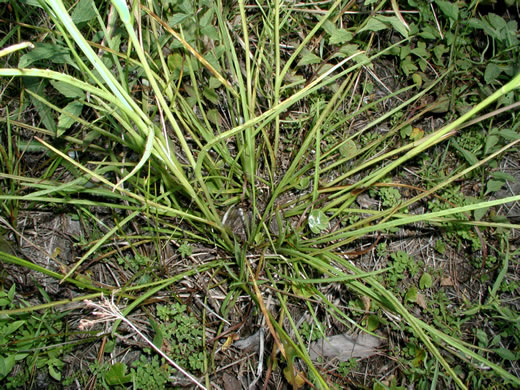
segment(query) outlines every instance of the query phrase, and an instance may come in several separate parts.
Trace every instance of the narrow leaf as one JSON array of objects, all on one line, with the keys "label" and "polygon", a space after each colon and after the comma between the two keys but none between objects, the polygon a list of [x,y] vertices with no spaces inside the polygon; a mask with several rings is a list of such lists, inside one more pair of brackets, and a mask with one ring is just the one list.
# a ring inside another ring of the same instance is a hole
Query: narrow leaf
[{"label": "narrow leaf", "polygon": [[144,152],[142,157],[138,163],[130,173],[118,182],[114,188],[114,191],[123,183],[131,177],[140,170],[140,168],[144,165],[151,155],[154,143],[155,137],[154,130],[150,129],[148,134]]},{"label": "narrow leaf", "polygon": [[57,90],[64,96],[68,98],[81,98],[85,96],[85,93],[79,88],[71,84],[60,81],[52,80],[50,82],[53,87]]}]

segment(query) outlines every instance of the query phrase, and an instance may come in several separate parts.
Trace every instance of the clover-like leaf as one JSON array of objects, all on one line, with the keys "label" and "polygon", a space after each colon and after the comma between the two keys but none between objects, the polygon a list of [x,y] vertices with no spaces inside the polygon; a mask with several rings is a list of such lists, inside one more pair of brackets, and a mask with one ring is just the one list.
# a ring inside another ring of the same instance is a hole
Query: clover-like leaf
[{"label": "clover-like leaf", "polygon": [[429,273],[425,272],[421,277],[419,281],[419,287],[422,289],[426,288],[430,288],[433,284],[432,276]]},{"label": "clover-like leaf", "polygon": [[308,221],[308,225],[310,229],[313,233],[319,233],[327,228],[329,223],[329,219],[328,218],[323,211],[319,210],[314,210],[309,214]]}]

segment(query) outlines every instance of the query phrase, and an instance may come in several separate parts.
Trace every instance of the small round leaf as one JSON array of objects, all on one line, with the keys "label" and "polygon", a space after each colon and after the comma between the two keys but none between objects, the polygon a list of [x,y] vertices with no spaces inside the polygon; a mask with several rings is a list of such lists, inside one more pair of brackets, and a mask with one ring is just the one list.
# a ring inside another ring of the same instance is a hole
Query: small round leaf
[{"label": "small round leaf", "polygon": [[329,221],[328,217],[320,210],[314,210],[309,214],[308,221],[308,225],[310,229],[313,233],[319,233],[324,230],[328,227]]},{"label": "small round leaf", "polygon": [[419,281],[419,285],[420,289],[429,288],[433,285],[433,283],[432,276],[428,273],[424,272]]}]

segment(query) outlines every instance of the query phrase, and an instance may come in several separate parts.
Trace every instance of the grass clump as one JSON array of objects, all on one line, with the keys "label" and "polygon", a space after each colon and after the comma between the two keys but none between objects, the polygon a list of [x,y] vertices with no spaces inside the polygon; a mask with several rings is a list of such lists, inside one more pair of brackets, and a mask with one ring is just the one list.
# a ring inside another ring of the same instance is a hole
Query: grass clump
[{"label": "grass clump", "polygon": [[[145,387],[174,384],[180,375],[201,389],[239,379],[248,385],[286,382],[295,389],[308,384],[324,389],[346,384],[382,388],[405,386],[475,387],[503,381],[505,386],[517,385],[515,337],[508,325],[519,322],[514,300],[518,226],[503,209],[520,200],[519,192],[499,193],[516,178],[509,170],[518,155],[519,125],[517,116],[520,76],[513,65],[502,65],[518,48],[514,16],[481,11],[477,3],[422,2],[374,1],[307,4],[188,1],[132,3],[117,0],[101,5],[82,0],[76,3],[47,0],[23,12],[18,4],[11,5],[15,31],[2,40],[7,66],[1,69],[4,107],[1,159],[2,234],[15,244],[15,251],[0,251],[9,282],[20,268],[43,279],[39,295],[22,307],[5,307],[0,313],[12,317],[40,310],[51,313],[64,305],[88,300],[88,306],[66,318],[76,327],[98,329],[96,351],[84,356],[97,367],[85,383]],[[379,343],[361,358],[380,354],[374,367],[388,367],[387,373],[371,372],[370,380],[361,376],[367,360],[341,362],[332,376],[324,359],[312,359],[308,342],[322,337],[368,331]],[[258,361],[249,369],[249,378],[236,379],[235,364],[245,352]],[[241,348],[234,342],[252,335],[252,346]],[[47,365],[50,373],[66,369],[51,359]],[[483,335],[470,332],[470,326],[483,325],[488,342]],[[29,29],[26,13],[43,22]],[[146,347],[154,350],[153,358],[143,356]],[[5,375],[16,369],[14,364],[4,368]],[[482,258],[480,270],[471,258]],[[490,334],[503,331],[500,341]],[[479,272],[478,288],[472,273]],[[9,333],[21,338],[18,328]],[[115,346],[107,352],[107,339]]]}]

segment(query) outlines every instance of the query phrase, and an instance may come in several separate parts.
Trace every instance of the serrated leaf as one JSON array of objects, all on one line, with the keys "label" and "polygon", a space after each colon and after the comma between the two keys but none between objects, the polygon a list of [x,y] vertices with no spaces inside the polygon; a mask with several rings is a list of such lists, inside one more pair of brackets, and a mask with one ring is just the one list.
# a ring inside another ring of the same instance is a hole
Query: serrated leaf
[{"label": "serrated leaf", "polygon": [[489,346],[493,346],[498,345],[501,343],[501,339],[502,339],[500,334],[496,334],[491,340],[489,344]]},{"label": "serrated leaf", "polygon": [[503,17],[500,16],[494,13],[488,13],[487,17],[492,27],[493,26],[497,31],[504,30],[505,30],[507,26],[507,24]]},{"label": "serrated leaf", "polygon": [[68,83],[63,82],[61,81],[51,80],[50,82],[53,87],[64,96],[68,98],[81,98],[85,96],[85,92],[79,88]]},{"label": "serrated leaf", "polygon": [[172,16],[168,18],[168,25],[171,27],[173,27],[181,23],[185,20],[190,17],[190,15],[183,13],[177,13]]},{"label": "serrated leaf", "polygon": [[[501,96],[498,101],[500,107],[501,106],[507,106],[512,104],[515,103],[515,94],[513,91],[511,92]],[[503,72],[507,74],[508,76],[512,76],[513,72],[512,65],[504,67],[501,68]]]},{"label": "serrated leaf", "polygon": [[[359,52],[359,46],[355,44],[348,44],[341,47],[336,54],[333,55],[332,58],[345,58],[353,55]],[[368,56],[364,53],[362,53],[357,55],[352,59],[357,63],[361,63],[368,64],[366,63],[370,61],[369,60]],[[372,67],[372,63],[366,66]]]},{"label": "serrated leaf", "polygon": [[484,150],[485,155],[486,154],[490,154],[493,150],[494,152],[494,147],[498,142],[499,138],[498,135],[495,135],[491,134],[486,138],[486,142]]},{"label": "serrated leaf", "polygon": [[435,45],[435,46],[433,49],[434,54],[438,61],[439,59],[439,62],[444,54],[449,52],[449,50],[446,46],[442,44],[437,44],[439,45]]},{"label": "serrated leaf", "polygon": [[446,244],[445,242],[440,240],[436,240],[435,243],[434,247],[440,254],[444,254],[446,251]]},{"label": "serrated leaf", "polygon": [[168,68],[172,71],[180,70],[183,64],[183,57],[181,54],[177,53],[173,53],[173,54],[168,55],[167,60]]},{"label": "serrated leaf", "polygon": [[[218,72],[222,72],[221,64],[220,64],[219,60],[217,59],[221,57],[222,50],[214,50],[212,51],[207,53],[204,57],[213,68]],[[218,46],[219,48],[222,46]]]},{"label": "serrated leaf", "polygon": [[491,216],[490,219],[491,221],[499,223],[511,223],[511,221],[506,216],[494,215],[495,216]]},{"label": "serrated leaf", "polygon": [[323,23],[322,27],[328,35],[333,35],[337,30],[337,29],[336,25],[329,20],[327,20]]},{"label": "serrated leaf", "polygon": [[408,37],[409,33],[407,28],[399,18],[395,16],[387,16],[379,15],[375,17],[383,23],[384,23],[390,26],[395,30],[401,34],[404,38]]},{"label": "serrated leaf", "polygon": [[409,56],[402,60],[401,63],[401,68],[403,71],[407,76],[417,71],[418,70],[417,66],[413,63],[410,56]]},{"label": "serrated leaf", "polygon": [[483,31],[486,27],[485,23],[480,19],[476,18],[472,18],[468,20],[467,24],[470,28],[475,29],[483,29]]},{"label": "serrated leaf", "polygon": [[365,53],[361,53],[361,54],[355,56],[353,59],[356,63],[361,64],[366,64],[363,66],[366,66],[371,69],[373,69],[373,65],[374,64],[370,63],[369,58]]},{"label": "serrated leaf", "polygon": [[133,376],[126,374],[127,368],[126,364],[119,362],[114,364],[113,364],[111,368],[106,372],[105,377],[107,384],[111,386],[122,385],[131,381]]},{"label": "serrated leaf", "polygon": [[89,21],[96,17],[96,12],[94,8],[94,2],[91,0],[80,0],[74,9],[71,16],[72,21],[76,24]]},{"label": "serrated leaf", "polygon": [[182,2],[178,1],[177,2],[178,5],[181,10],[188,14],[193,15],[195,11],[194,10],[193,0],[183,0]]},{"label": "serrated leaf", "polygon": [[427,24],[428,25],[423,26],[421,32],[418,34],[421,38],[426,39],[432,40],[437,39],[439,38],[439,34],[437,30],[432,26]]},{"label": "serrated leaf", "polygon": [[499,75],[501,74],[501,70],[499,66],[496,64],[492,62],[490,62],[486,67],[484,75],[484,79],[486,83],[491,83],[496,80]]},{"label": "serrated leaf", "polygon": [[429,273],[425,272],[421,277],[419,281],[419,285],[420,289],[430,288],[433,284],[432,276]]},{"label": "serrated leaf", "polygon": [[68,104],[63,109],[64,113],[61,113],[59,117],[56,136],[59,137],[69,129],[77,120],[71,117],[67,113],[75,117],[79,117],[81,113],[83,108],[83,104],[77,101],[73,101]]},{"label": "serrated leaf", "polygon": [[406,58],[406,57],[410,55],[412,50],[410,46],[404,46],[399,49],[399,58],[402,60]]},{"label": "serrated leaf", "polygon": [[351,41],[353,37],[353,34],[345,29],[337,29],[334,33],[330,35],[329,42],[332,46],[333,45],[339,44]]},{"label": "serrated leaf", "polygon": [[453,25],[458,19],[458,6],[457,2],[452,2],[441,0],[435,0],[435,2],[439,7],[442,12],[450,19],[450,26],[454,26]]},{"label": "serrated leaf", "polygon": [[209,25],[201,28],[200,32],[204,35],[208,37],[213,39],[218,38],[218,31],[215,26],[211,25]]},{"label": "serrated leaf", "polygon": [[313,233],[319,233],[324,230],[328,227],[329,221],[328,217],[320,210],[314,210],[309,214],[308,221],[308,225],[310,229]]},{"label": "serrated leaf", "polygon": [[509,141],[514,141],[518,139],[520,139],[520,134],[510,129],[504,129],[497,132],[497,134],[503,138]]},{"label": "serrated leaf", "polygon": [[199,20],[200,26],[203,27],[210,25],[213,19],[214,13],[214,8],[209,8],[203,15]]},{"label": "serrated leaf", "polygon": [[374,31],[374,32],[383,30],[389,28],[389,25],[388,25],[382,21],[375,17],[371,17],[368,21],[366,25],[360,30],[359,29],[359,33],[366,31]]},{"label": "serrated leaf", "polygon": [[297,65],[298,67],[313,64],[319,63],[322,61],[321,58],[310,51],[306,49],[303,49],[302,52],[301,58]]},{"label": "serrated leaf", "polygon": [[430,53],[429,52],[426,48],[426,46],[425,42],[421,41],[420,40],[417,44],[417,45],[411,52],[416,55],[423,58],[428,58],[430,57]]},{"label": "serrated leaf", "polygon": [[358,45],[354,44],[346,44],[348,45],[343,45],[338,51],[332,58],[344,58],[352,55],[358,51],[359,47]]},{"label": "serrated leaf", "polygon": [[178,251],[181,255],[182,259],[183,258],[187,256],[191,256],[193,252],[193,248],[187,243],[183,243],[178,249]]}]

